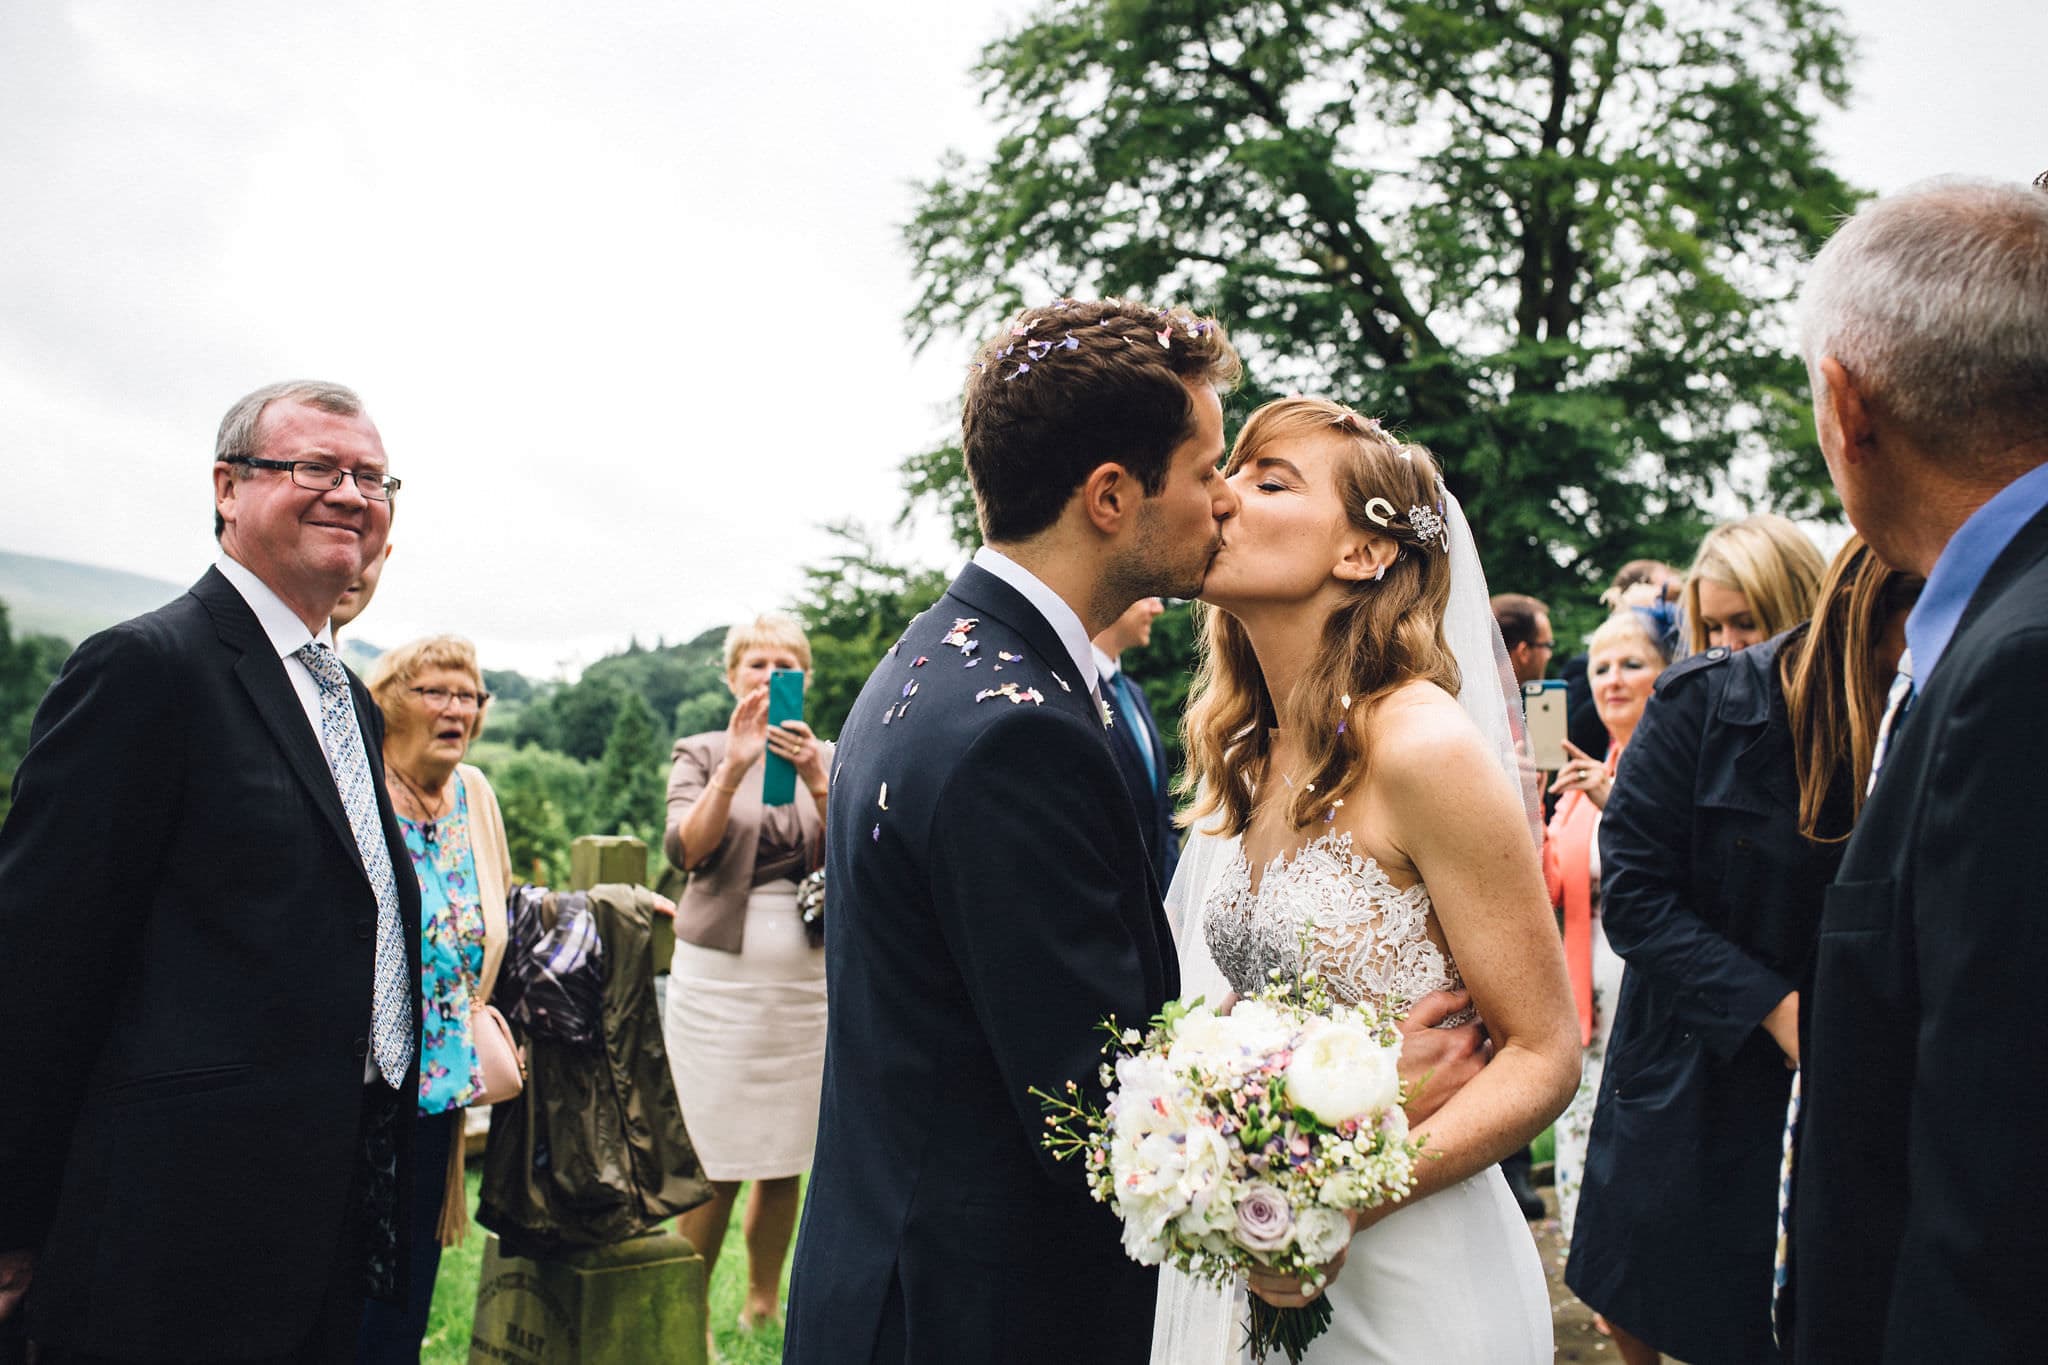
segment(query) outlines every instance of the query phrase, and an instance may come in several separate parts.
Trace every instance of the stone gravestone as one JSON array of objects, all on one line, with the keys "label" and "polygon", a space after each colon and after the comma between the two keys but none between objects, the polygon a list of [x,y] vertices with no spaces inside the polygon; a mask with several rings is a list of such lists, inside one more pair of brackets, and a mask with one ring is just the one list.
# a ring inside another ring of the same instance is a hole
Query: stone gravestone
[{"label": "stone gravestone", "polygon": [[[687,1240],[670,1231],[658,1231],[620,1243],[540,1261],[504,1255],[496,1234],[488,1237],[481,1265],[469,1360],[471,1365],[499,1362],[507,1365],[633,1365],[657,1359],[683,1365],[705,1365],[708,1288],[703,1260]],[[646,884],[647,849],[638,839],[587,835],[572,844],[571,889],[579,890],[603,883]]]},{"label": "stone gravestone", "polygon": [[659,1232],[628,1241],[544,1261],[505,1256],[495,1235],[489,1236],[482,1259],[469,1361],[516,1365],[592,1365],[660,1360],[695,1365],[705,1362],[707,1288],[703,1262],[687,1240],[671,1232]]}]

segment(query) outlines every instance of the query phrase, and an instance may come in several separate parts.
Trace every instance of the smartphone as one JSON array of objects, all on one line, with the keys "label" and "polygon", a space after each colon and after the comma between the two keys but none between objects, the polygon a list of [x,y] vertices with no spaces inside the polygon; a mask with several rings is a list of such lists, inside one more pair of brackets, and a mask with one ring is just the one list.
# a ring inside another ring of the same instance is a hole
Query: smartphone
[{"label": "smartphone", "polygon": [[[803,720],[803,707],[805,674],[800,670],[777,669],[770,674],[767,719],[769,729],[779,728],[783,720]],[[793,803],[796,777],[794,766],[771,751],[765,755],[762,803],[768,807]]]},{"label": "smartphone", "polygon": [[1559,679],[1523,683],[1527,728],[1535,766],[1541,772],[1561,771],[1566,761],[1564,746],[1568,733],[1567,684]]}]

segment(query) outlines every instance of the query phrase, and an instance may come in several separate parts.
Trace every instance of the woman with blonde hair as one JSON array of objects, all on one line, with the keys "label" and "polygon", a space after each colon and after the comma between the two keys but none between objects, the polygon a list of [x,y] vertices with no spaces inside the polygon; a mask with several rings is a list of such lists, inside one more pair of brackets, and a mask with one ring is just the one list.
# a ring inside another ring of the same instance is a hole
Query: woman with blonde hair
[{"label": "woman with blonde hair", "polygon": [[[1251,993],[1281,974],[1313,969],[1337,998],[1398,1006],[1442,989],[1466,990],[1497,1046],[1492,1064],[1416,1125],[1431,1153],[1406,1199],[1358,1214],[1343,1272],[1329,1283],[1334,1322],[1308,1350],[1308,1362],[1424,1360],[1492,1365],[1552,1358],[1551,1312],[1535,1243],[1496,1163],[1543,1128],[1572,1094],[1577,1051],[1561,954],[1545,901],[1531,819],[1517,782],[1514,686],[1465,521],[1429,455],[1334,402],[1296,397],[1261,406],[1242,430],[1224,471],[1242,501],[1204,582],[1205,638],[1186,727],[1193,830],[1168,900],[1179,930],[1185,994]],[[1169,1271],[1162,1285],[1153,1359],[1224,1365],[1241,1342],[1228,1301]],[[1256,1273],[1249,1289],[1276,1306],[1300,1306],[1316,1292],[1284,1277]]]},{"label": "woman with blonde hair", "polygon": [[459,636],[439,635],[416,640],[383,654],[371,669],[367,684],[385,719],[382,753],[388,789],[421,892],[422,1028],[419,1035],[419,1077],[407,1298],[402,1304],[366,1303],[357,1352],[359,1362],[415,1361],[425,1334],[441,1249],[462,1239],[467,1227],[466,1193],[462,1176],[464,1112],[481,1090],[472,1017],[489,999],[506,943],[506,901],[512,866],[499,804],[482,772],[462,759],[483,728],[489,697],[473,645]]},{"label": "woman with blonde hair", "polygon": [[1823,558],[1811,539],[1783,516],[1766,513],[1715,526],[1703,539],[1683,588],[1682,601],[1688,634],[1688,652],[1697,654],[1718,646],[1734,652],[1778,634],[1806,619],[1811,613],[1825,569]]},{"label": "woman with blonde hair", "polygon": [[1606,918],[1614,947],[1629,963],[1613,1028],[1613,1060],[1601,1081],[1566,1280],[1580,1297],[1645,1343],[1638,1360],[1662,1350],[1698,1365],[1779,1360],[1769,1315],[1783,1123],[1799,1046],[1798,1013],[1812,979],[1823,900],[1864,800],[1886,695],[1923,580],[1891,569],[1854,536],[1829,565],[1813,620],[1735,655],[1697,656],[1666,673],[1628,754],[1599,836],[1607,875]]},{"label": "woman with blonde hair", "polygon": [[[832,746],[817,739],[802,719],[767,725],[769,675],[777,670],[809,670],[812,651],[799,625],[787,616],[766,615],[730,628],[724,646],[725,680],[737,701],[726,729],[685,737],[674,746],[664,850],[671,864],[691,874],[675,915],[676,946],[665,1010],[665,1041],[687,1127],[714,1193],[711,1201],[680,1216],[679,1228],[705,1258],[707,1278],[715,1265],[741,1182],[753,1182],[744,1221],[749,1285],[739,1319],[742,1330],[779,1317],[780,1280],[797,1216],[799,1179],[811,1163],[820,1105],[826,1016],[825,955],[806,935],[796,898],[798,881],[821,866]],[[765,756],[772,753],[793,764],[798,778],[791,804],[764,805]]]}]

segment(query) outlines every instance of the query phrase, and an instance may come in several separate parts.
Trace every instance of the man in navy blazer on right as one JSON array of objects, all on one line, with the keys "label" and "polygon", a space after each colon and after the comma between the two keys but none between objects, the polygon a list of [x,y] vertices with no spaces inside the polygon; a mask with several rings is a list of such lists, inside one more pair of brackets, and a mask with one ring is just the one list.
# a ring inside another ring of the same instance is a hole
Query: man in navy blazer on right
[{"label": "man in navy blazer on right", "polygon": [[2048,194],[2016,184],[1942,179],[1864,205],[1820,252],[1802,292],[1802,346],[1812,379],[1819,442],[1849,519],[1885,563],[1928,579],[1905,628],[1907,649],[1882,722],[1870,795],[1824,906],[1812,1001],[1804,1002],[1791,1202],[1790,1276],[1780,1300],[1780,1335],[1799,1362],[2038,1361],[2048,1332],[2048,1188],[2038,1169],[2048,1142],[2048,1092],[2037,1071],[2040,995],[2048,978],[2048,716]]}]

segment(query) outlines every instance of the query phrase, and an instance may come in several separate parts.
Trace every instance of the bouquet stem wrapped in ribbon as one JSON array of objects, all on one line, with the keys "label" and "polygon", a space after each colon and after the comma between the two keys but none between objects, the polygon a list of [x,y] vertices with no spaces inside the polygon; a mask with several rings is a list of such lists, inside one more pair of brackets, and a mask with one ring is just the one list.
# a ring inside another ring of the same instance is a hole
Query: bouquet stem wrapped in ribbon
[{"label": "bouquet stem wrapped in ribbon", "polygon": [[[1034,1090],[1048,1114],[1044,1145],[1058,1157],[1083,1159],[1093,1195],[1118,1213],[1127,1254],[1143,1265],[1167,1264],[1225,1288],[1256,1266],[1323,1284],[1323,1268],[1349,1245],[1354,1214],[1409,1193],[1420,1143],[1408,1134],[1397,1067],[1400,1041],[1391,1019],[1363,1004],[1333,1005],[1312,971],[1240,1001],[1225,1015],[1200,1002],[1171,1002],[1145,1032],[1109,1024],[1102,1078],[1108,1102],[1097,1109],[1071,1081],[1062,1096]],[[1331,1322],[1332,1308],[1320,1294],[1304,1308],[1277,1308],[1251,1297],[1250,1340],[1254,1360],[1277,1348],[1295,1363]]]}]

